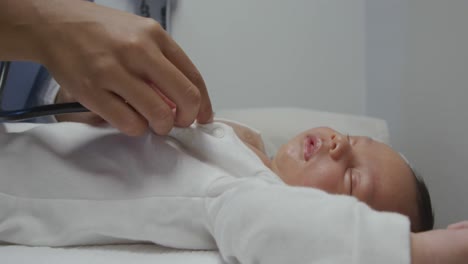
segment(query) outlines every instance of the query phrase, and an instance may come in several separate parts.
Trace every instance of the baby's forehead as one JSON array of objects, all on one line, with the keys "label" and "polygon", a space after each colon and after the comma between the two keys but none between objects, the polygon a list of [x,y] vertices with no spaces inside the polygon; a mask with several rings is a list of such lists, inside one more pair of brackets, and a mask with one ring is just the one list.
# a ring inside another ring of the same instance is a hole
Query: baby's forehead
[{"label": "baby's forehead", "polygon": [[402,157],[399,152],[395,152],[395,158],[389,160],[386,168],[381,169],[379,177],[379,185],[377,188],[376,203],[385,208],[379,208],[382,209],[397,212],[408,216],[413,223],[416,216],[418,203],[417,196],[418,190],[413,171],[408,163],[407,164],[406,158]]},{"label": "baby's forehead", "polygon": [[362,135],[357,135],[347,134],[353,139],[363,140],[369,143],[372,142],[374,146],[376,145],[380,148],[376,150],[385,151],[387,151],[392,153],[393,154],[397,155],[401,158],[406,162],[406,159],[403,159],[403,158],[391,145],[384,141],[379,138],[373,137],[374,136]]},{"label": "baby's forehead", "polygon": [[379,137],[372,135],[359,134],[351,133],[343,133],[350,135],[352,137],[357,137],[370,139],[377,142],[384,144],[391,148],[391,145],[386,142],[386,141]]}]

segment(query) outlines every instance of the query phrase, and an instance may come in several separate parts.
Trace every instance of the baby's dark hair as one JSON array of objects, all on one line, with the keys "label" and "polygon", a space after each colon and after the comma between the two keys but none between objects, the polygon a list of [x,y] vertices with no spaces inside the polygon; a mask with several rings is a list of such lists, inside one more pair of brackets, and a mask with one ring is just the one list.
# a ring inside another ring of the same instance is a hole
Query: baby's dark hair
[{"label": "baby's dark hair", "polygon": [[427,187],[423,179],[419,173],[412,168],[411,169],[416,183],[416,187],[417,203],[419,223],[411,228],[413,232],[422,232],[432,230],[434,227],[434,214],[431,201],[430,195]]}]

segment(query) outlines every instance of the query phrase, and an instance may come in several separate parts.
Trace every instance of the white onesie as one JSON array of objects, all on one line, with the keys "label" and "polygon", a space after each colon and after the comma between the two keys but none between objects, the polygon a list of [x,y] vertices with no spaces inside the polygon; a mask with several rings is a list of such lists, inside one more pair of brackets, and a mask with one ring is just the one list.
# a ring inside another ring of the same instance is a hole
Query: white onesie
[{"label": "white onesie", "polygon": [[[148,241],[170,247],[190,249],[218,249],[226,261],[237,263],[384,263],[410,263],[409,222],[402,214],[376,212],[352,197],[331,195],[317,189],[286,186],[236,135],[231,127],[217,122],[206,125],[193,125],[187,129],[174,128],[167,138],[150,133],[141,137],[128,137],[111,128],[97,128],[75,123],[62,123],[36,126],[20,133],[0,132],[0,241],[29,245],[57,246]],[[4,130],[13,132],[15,125],[10,124]]]}]

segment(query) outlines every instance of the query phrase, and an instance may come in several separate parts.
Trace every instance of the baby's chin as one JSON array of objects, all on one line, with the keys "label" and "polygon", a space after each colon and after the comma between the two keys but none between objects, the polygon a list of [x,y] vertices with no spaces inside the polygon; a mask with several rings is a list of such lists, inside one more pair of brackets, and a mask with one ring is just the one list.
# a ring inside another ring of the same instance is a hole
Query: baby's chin
[{"label": "baby's chin", "polygon": [[276,155],[272,157],[270,165],[270,169],[284,182],[286,183],[284,179],[283,178],[282,174],[281,174],[279,169],[277,165],[277,155]]},{"label": "baby's chin", "polygon": [[270,168],[282,181],[288,185],[292,185],[293,186],[298,185],[293,182],[293,177],[290,177],[289,173],[288,175],[288,170],[284,166],[280,165],[283,164],[276,154],[271,160],[270,167]]}]

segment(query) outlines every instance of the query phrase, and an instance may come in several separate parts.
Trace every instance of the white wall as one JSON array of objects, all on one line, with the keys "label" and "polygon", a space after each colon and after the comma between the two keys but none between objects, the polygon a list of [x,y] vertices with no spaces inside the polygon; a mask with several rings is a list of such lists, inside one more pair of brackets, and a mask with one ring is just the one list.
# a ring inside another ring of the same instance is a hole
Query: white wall
[{"label": "white wall", "polygon": [[139,4],[139,1],[131,0],[94,0],[94,2],[98,4],[103,5],[133,13],[138,13],[139,9],[138,8],[137,1]]},{"label": "white wall", "polygon": [[468,159],[468,142],[465,138],[465,131],[468,131],[468,106],[465,102],[468,98],[468,17],[465,12],[468,8],[468,1],[456,0],[395,0],[391,1],[381,0],[369,0],[366,4],[366,45],[367,113],[387,120],[390,125],[391,140],[396,148],[404,153],[425,178],[432,196],[436,215],[436,226],[443,227],[450,223],[468,218],[468,207],[463,206],[468,202],[468,176],[465,172]]},{"label": "white wall", "polygon": [[367,0],[365,6],[365,30],[366,46],[365,50],[366,60],[366,89],[367,93],[366,108],[366,114],[386,120],[389,126],[390,140],[398,147],[398,140],[400,127],[401,105],[401,88],[405,69],[404,66],[406,62],[408,15],[408,0]]},{"label": "white wall", "polygon": [[405,113],[401,118],[401,131],[399,140],[402,148],[426,177],[433,195],[437,214],[438,224],[443,226],[451,222],[463,219],[468,219],[468,177],[467,173],[468,159],[468,43],[468,1],[460,0],[411,0],[409,6],[408,51],[407,61],[401,95],[401,112]]},{"label": "white wall", "polygon": [[[106,6],[136,14],[141,14],[141,10],[140,8],[141,4],[141,0],[94,0],[95,3]],[[161,8],[166,4],[166,0],[146,0],[149,8],[149,12],[152,18],[158,21],[161,21]]]},{"label": "white wall", "polygon": [[274,0],[243,0],[229,1],[207,0],[178,0],[172,15],[172,35],[189,55],[203,74],[216,107],[281,106],[301,106],[324,110],[362,114],[365,110],[364,27],[364,0],[298,0],[294,1]]}]

